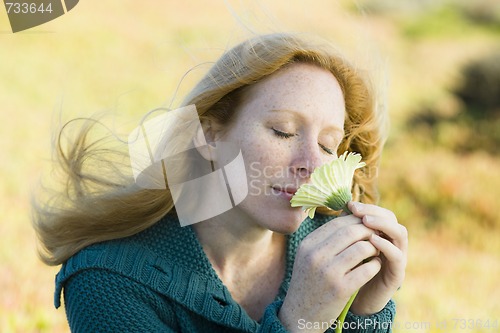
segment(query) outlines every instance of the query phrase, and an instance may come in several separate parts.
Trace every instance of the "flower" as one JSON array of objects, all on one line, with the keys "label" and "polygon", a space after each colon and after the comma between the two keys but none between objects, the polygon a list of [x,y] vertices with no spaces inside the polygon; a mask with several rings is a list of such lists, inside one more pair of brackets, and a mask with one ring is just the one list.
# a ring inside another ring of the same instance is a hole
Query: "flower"
[{"label": "flower", "polygon": [[[311,177],[311,183],[302,185],[291,199],[291,207],[302,207],[304,211],[308,212],[309,217],[313,218],[317,207],[327,207],[334,210],[344,210],[349,211],[347,207],[347,203],[352,200],[351,188],[355,170],[365,166],[367,163],[361,162],[362,156],[356,153],[349,153],[346,151],[338,158],[327,164],[321,166],[315,169]],[[341,333],[346,315],[359,290],[352,295],[339,316],[335,330],[336,333]]]},{"label": "flower", "polygon": [[349,153],[346,151],[338,158],[315,169],[311,177],[311,183],[302,185],[291,199],[291,207],[302,207],[304,211],[308,212],[309,217],[313,218],[317,207],[327,207],[333,210],[347,209],[346,205],[352,198],[351,190],[352,186],[352,181],[355,170],[361,168],[367,164],[361,161],[361,155],[353,152]]}]

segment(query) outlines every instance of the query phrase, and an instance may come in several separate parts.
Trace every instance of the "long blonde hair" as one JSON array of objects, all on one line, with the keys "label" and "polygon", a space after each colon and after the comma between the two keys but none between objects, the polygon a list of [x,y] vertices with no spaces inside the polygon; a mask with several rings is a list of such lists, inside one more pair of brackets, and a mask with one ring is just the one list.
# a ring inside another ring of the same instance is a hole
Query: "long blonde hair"
[{"label": "long blonde hair", "polygon": [[[175,211],[172,197],[168,189],[158,190],[140,188],[126,171],[128,155],[125,149],[105,149],[104,141],[110,138],[91,141],[89,135],[97,122],[89,118],[75,135],[73,141],[63,147],[63,128],[59,133],[56,144],[57,165],[61,172],[62,188],[51,190],[47,188],[33,200],[33,224],[41,243],[39,251],[42,260],[49,265],[58,265],[83,248],[93,243],[130,236],[150,227],[167,214]],[[244,88],[257,82],[288,64],[295,62],[308,62],[330,71],[339,81],[346,102],[345,136],[339,148],[339,153],[349,150],[359,152],[367,165],[355,174],[353,185],[354,199],[368,203],[376,203],[378,199],[376,184],[376,172],[385,138],[384,129],[385,109],[377,98],[376,89],[364,72],[357,69],[326,42],[291,34],[282,33],[258,36],[243,42],[223,54],[183,101],[182,105],[194,104],[202,121],[211,119],[227,127]]]}]

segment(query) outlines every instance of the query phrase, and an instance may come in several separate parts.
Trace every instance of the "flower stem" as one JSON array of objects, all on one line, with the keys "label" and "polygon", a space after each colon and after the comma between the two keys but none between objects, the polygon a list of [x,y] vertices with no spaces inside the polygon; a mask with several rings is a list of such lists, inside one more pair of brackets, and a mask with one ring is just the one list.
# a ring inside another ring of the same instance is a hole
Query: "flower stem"
[{"label": "flower stem", "polygon": [[[347,303],[340,315],[339,314],[337,326],[335,330],[335,333],[341,333],[343,328],[343,324],[348,311],[359,291],[358,289],[350,298]],[[347,202],[343,208],[343,211],[349,215],[352,214],[352,213],[348,207]]]},{"label": "flower stem", "polygon": [[340,315],[339,314],[337,326],[335,330],[335,333],[341,333],[342,331],[344,321],[348,311],[353,302],[359,291],[358,289],[350,298]]}]

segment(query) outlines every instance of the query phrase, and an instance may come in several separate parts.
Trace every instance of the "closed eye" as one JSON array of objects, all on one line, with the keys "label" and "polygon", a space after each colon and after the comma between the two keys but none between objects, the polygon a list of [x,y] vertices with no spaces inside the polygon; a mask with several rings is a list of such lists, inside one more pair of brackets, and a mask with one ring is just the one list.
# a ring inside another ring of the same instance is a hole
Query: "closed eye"
[{"label": "closed eye", "polygon": [[321,144],[318,145],[327,153],[331,155],[334,155],[335,153],[334,151]]},{"label": "closed eye", "polygon": [[297,135],[293,133],[284,132],[279,130],[272,128],[273,131],[276,136],[287,139],[292,137],[295,136]]}]

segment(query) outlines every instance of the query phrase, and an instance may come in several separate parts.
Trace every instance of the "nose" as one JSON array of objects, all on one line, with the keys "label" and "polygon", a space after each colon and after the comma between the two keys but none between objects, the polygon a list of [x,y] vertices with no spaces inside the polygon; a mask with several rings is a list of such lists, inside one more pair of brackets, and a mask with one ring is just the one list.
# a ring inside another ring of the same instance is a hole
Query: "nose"
[{"label": "nose", "polygon": [[291,170],[294,175],[299,178],[309,178],[315,169],[323,164],[323,157],[321,154],[317,140],[308,140],[301,143],[300,147],[297,149],[291,164]]}]

